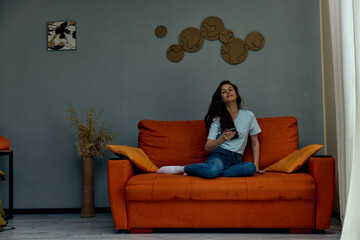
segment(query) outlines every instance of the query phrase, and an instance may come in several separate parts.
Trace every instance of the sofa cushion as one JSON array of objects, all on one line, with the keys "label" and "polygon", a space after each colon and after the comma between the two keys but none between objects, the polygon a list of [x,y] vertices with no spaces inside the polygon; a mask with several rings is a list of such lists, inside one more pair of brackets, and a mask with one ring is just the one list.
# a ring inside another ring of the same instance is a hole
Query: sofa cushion
[{"label": "sofa cushion", "polygon": [[184,165],[201,162],[205,161],[208,155],[204,149],[208,134],[203,120],[186,121],[167,121],[141,120],[138,125],[138,129],[140,130],[138,140],[139,146],[156,166],[160,167],[168,165]]},{"label": "sofa cushion", "polygon": [[315,200],[315,185],[313,177],[311,175],[304,173],[287,174],[283,173],[273,173],[259,174],[252,177],[230,178],[221,177],[213,179],[205,179],[196,177],[179,175],[157,174],[150,173],[133,176],[129,180],[126,187],[126,199],[130,201],[158,201],[181,200],[280,200]]},{"label": "sofa cushion", "polygon": [[[201,162],[205,161],[208,155],[204,149],[208,134],[204,121],[200,120],[186,121],[167,121],[143,120],[138,123],[139,133],[139,146],[157,167],[169,165],[184,165]],[[297,118],[291,117],[258,118],[257,120],[262,131],[259,135],[260,149],[260,169],[263,169],[282,159],[298,149],[298,133]],[[253,161],[250,140],[244,154],[243,161]]]},{"label": "sofa cushion", "polygon": [[314,144],[313,145],[309,145],[293,152],[286,157],[263,170],[269,171],[291,173],[296,171],[302,167],[308,160],[310,156],[311,156],[320,150],[323,146],[324,145]]},{"label": "sofa cushion", "polygon": [[145,154],[142,149],[128,146],[118,145],[107,145],[108,148],[115,154],[120,157],[125,157],[129,159],[134,165],[143,171],[148,172],[157,172],[158,169]]},{"label": "sofa cushion", "polygon": [[[262,131],[259,135],[260,149],[260,159],[259,164],[260,169],[263,169],[271,165],[287,156],[298,149],[298,133],[297,118],[289,116],[291,117],[258,118],[257,120]],[[243,161],[252,162],[253,160],[251,147],[250,140],[244,152]]]},{"label": "sofa cushion", "polygon": [[10,150],[10,141],[6,138],[2,136],[0,136],[0,150]]}]

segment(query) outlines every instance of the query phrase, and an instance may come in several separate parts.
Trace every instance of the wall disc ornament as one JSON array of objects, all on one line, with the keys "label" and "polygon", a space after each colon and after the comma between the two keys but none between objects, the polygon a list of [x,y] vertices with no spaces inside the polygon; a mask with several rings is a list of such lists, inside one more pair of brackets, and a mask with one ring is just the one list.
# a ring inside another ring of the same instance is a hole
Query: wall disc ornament
[{"label": "wall disc ornament", "polygon": [[184,51],[189,52],[195,52],[199,50],[202,46],[204,41],[199,29],[192,27],[186,29],[180,34],[179,39],[179,44]]},{"label": "wall disc ornament", "polygon": [[201,24],[201,33],[204,37],[205,39],[210,40],[215,40],[219,38],[220,37],[220,33],[224,31],[224,25],[223,21],[220,18],[213,16],[205,18]]},{"label": "wall disc ornament", "polygon": [[166,36],[167,32],[167,28],[165,26],[161,25],[159,25],[155,30],[155,35],[160,38],[162,38]]},{"label": "wall disc ornament", "polygon": [[225,44],[228,43],[229,43],[234,39],[234,35],[232,31],[227,29],[226,29],[220,33],[220,41]]},{"label": "wall disc ornament", "polygon": [[264,45],[264,39],[263,35],[258,32],[252,32],[248,34],[246,38],[246,43],[250,49],[256,51],[261,49]]},{"label": "wall disc ornament", "polygon": [[230,29],[225,29],[223,21],[219,18],[215,16],[211,16],[204,19],[201,24],[199,29],[192,27],[188,28],[181,32],[178,40],[179,44],[172,44],[167,50],[167,58],[172,62],[176,63],[181,61],[184,56],[184,51],[191,53],[198,51],[203,46],[204,38],[208,40],[213,40],[220,39],[222,44],[221,53],[222,58],[229,64],[239,64],[247,58],[248,54],[248,49],[255,51],[259,50],[263,47],[265,42],[263,35],[258,32],[252,32],[248,34],[245,41],[239,38],[235,38],[233,33]]},{"label": "wall disc ornament", "polygon": [[184,55],[184,50],[177,44],[173,44],[167,49],[167,53],[166,53],[168,60],[175,63],[179,62],[183,59]]},{"label": "wall disc ornament", "polygon": [[246,58],[248,54],[248,47],[244,41],[239,38],[234,38],[230,43],[224,44],[222,45],[221,49],[221,53],[222,57],[227,63],[232,64],[238,64],[244,61]]}]

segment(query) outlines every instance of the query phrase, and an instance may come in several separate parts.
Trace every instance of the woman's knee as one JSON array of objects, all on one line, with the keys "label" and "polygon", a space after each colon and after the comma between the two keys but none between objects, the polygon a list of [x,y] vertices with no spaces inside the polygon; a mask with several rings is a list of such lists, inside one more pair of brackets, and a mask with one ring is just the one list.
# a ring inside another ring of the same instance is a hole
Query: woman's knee
[{"label": "woman's knee", "polygon": [[214,158],[210,160],[212,161],[208,161],[205,163],[200,163],[196,164],[188,165],[184,167],[184,170],[188,175],[201,177],[206,178],[215,178],[221,175],[224,169],[223,165],[221,161],[222,160],[214,159]]},{"label": "woman's knee", "polygon": [[221,175],[224,169],[223,164],[221,163],[212,163],[214,164],[209,164],[208,167],[204,173],[204,178],[215,178]]},{"label": "woman's knee", "polygon": [[254,163],[250,162],[245,162],[243,163],[244,167],[244,175],[248,176],[252,176],[254,175],[256,171],[256,167]]},{"label": "woman's knee", "polygon": [[256,171],[256,168],[254,164],[250,162],[244,162],[239,164],[238,164],[225,170],[222,175],[224,177],[244,177],[253,176]]}]

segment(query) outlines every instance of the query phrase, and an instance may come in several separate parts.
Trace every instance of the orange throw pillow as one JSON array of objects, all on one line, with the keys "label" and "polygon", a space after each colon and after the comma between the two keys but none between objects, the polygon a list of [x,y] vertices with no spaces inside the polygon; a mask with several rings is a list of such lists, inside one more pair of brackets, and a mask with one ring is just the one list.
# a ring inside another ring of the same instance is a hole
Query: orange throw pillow
[{"label": "orange throw pillow", "polygon": [[146,172],[157,172],[158,168],[147,156],[141,148],[137,148],[128,146],[118,145],[107,145],[107,146],[112,152],[118,156],[124,156],[128,158],[135,166],[142,170]]},{"label": "orange throw pillow", "polygon": [[320,150],[323,146],[324,145],[320,145],[314,144],[315,145],[310,145],[302,148],[293,152],[286,157],[275,163],[264,169],[264,170],[268,171],[279,172],[291,173],[294,172],[300,168],[306,163],[310,156],[314,154]]},{"label": "orange throw pillow", "polygon": [[0,136],[0,150],[10,150],[10,143],[8,139],[2,136]]}]

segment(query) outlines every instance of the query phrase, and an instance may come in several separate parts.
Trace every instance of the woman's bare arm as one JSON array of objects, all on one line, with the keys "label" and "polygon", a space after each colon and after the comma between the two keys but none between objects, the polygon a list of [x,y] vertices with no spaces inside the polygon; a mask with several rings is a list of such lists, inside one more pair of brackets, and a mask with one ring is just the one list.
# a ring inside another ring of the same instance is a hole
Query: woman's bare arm
[{"label": "woman's bare arm", "polygon": [[252,148],[253,156],[254,163],[256,167],[256,172],[259,173],[265,173],[265,171],[264,170],[260,170],[259,168],[260,150],[260,144],[258,139],[258,135],[252,135],[254,136],[250,136],[251,144]]}]

